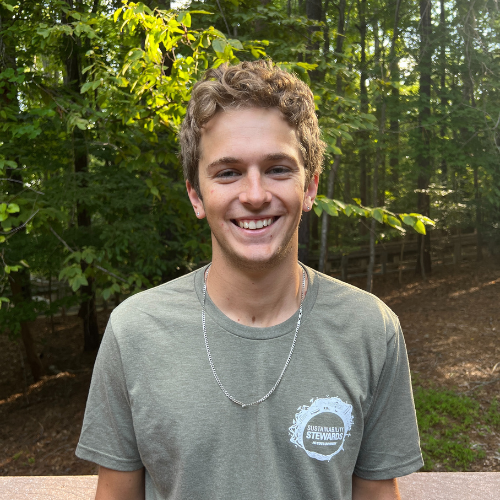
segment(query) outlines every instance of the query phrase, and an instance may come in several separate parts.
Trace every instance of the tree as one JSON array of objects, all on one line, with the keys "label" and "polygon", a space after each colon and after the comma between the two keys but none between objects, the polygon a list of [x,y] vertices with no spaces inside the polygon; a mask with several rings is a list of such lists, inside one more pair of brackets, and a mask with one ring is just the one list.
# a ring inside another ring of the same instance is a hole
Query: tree
[{"label": "tree", "polygon": [[[430,126],[431,112],[431,84],[433,48],[431,16],[432,6],[431,0],[420,0],[420,46],[419,69],[420,76],[419,85],[419,111],[418,115],[419,127],[419,136],[417,162],[419,170],[417,183],[418,197],[417,207],[418,211],[426,216],[430,216],[430,196],[428,190],[430,182],[432,168],[431,163],[431,130]],[[418,236],[418,255],[416,267],[416,272],[420,272],[424,276],[431,271],[431,247],[430,234]]]}]

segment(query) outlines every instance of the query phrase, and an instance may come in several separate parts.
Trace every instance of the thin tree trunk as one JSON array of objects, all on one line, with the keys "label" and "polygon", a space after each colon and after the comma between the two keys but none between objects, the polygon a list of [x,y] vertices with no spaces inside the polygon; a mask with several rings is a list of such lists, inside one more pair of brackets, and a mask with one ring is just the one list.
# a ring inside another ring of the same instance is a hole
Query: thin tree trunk
[{"label": "thin tree trunk", "polygon": [[[328,237],[329,215],[323,211],[322,216],[320,254],[318,269],[321,272],[325,272],[328,247]],[[346,0],[339,0],[339,13],[336,42],[336,53],[339,60],[343,51],[343,47],[345,24],[345,12]],[[329,173],[327,184],[327,197],[333,198],[336,176],[340,163],[341,159],[340,155],[335,155],[333,164]],[[336,80],[336,89],[337,95],[342,95],[342,77],[339,71]],[[336,141],[337,148],[341,148],[341,139],[339,136]]]},{"label": "thin tree trunk", "polygon": [[310,230],[311,212],[303,212],[299,226],[299,232],[298,236],[299,240],[298,257],[299,261],[307,265],[309,264],[309,254],[310,234]]},{"label": "thin tree trunk", "polygon": [[[13,25],[13,14],[9,11],[0,5],[0,73],[8,68],[16,70],[16,51],[15,46],[9,38],[4,36],[2,32]],[[37,353],[35,343],[30,328],[30,324],[26,321],[21,321],[21,337],[30,369],[35,382],[39,381],[44,372],[43,366]],[[17,272],[10,274],[8,279],[12,294],[12,300],[13,304],[32,301],[31,292],[30,273],[26,268],[22,268]],[[6,85],[0,88],[0,108],[11,106],[15,108],[17,113],[19,113],[19,104],[17,100],[17,93],[10,91],[13,90]],[[19,171],[11,171],[10,177],[13,181],[9,187],[9,192],[17,192],[23,190],[22,177]],[[25,228],[20,231],[25,234]],[[17,158],[10,158],[16,161]],[[17,237],[21,237],[20,233]]]},{"label": "thin tree trunk", "polygon": [[[393,188],[397,196],[396,188],[399,184],[399,170],[400,138],[399,109],[400,93],[399,86],[392,86],[391,91],[390,106],[388,110],[390,121],[389,125],[390,135],[389,133],[391,150],[389,162],[389,165]],[[394,18],[393,35],[391,43],[391,49],[389,59],[389,69],[391,82],[400,84],[399,58],[396,49],[396,45],[399,35],[399,16],[401,0],[397,0]]]},{"label": "thin tree trunk", "polygon": [[[366,13],[366,8],[367,0],[361,0],[359,3],[359,20],[360,42],[361,55],[360,66],[360,111],[365,114],[368,114],[368,96],[366,82],[368,77],[367,73],[366,54],[366,34],[367,30]],[[359,148],[360,184],[360,199],[362,205],[367,205],[367,170],[368,160],[369,138],[369,132],[364,130],[359,133],[360,141]],[[365,221],[361,219],[359,225],[359,232],[362,237],[367,234]]]},{"label": "thin tree trunk", "polygon": [[[431,171],[430,134],[429,124],[431,115],[430,99],[431,87],[432,57],[432,33],[431,14],[432,4],[431,0],[420,0],[420,28],[421,32],[419,69],[420,73],[419,90],[420,99],[419,114],[420,140],[419,151],[417,155],[417,163],[419,167],[419,173],[417,182],[418,196],[418,210],[422,215],[430,216],[430,196],[428,190],[430,181]],[[416,272],[425,275],[431,272],[431,248],[430,231],[425,235],[418,234],[418,255],[416,267]],[[423,256],[419,255],[423,250]],[[422,237],[425,242],[422,244]]]},{"label": "thin tree trunk", "polygon": [[[310,237],[310,230],[311,212],[303,212],[299,228],[299,244],[298,257],[301,262],[308,264],[309,259]],[[306,0],[306,14],[309,19],[320,22],[322,19],[322,7],[321,0]],[[325,76],[316,70],[310,73],[311,81],[318,82]],[[312,44],[308,44],[307,49],[310,54],[319,50],[319,42]],[[314,25],[309,28],[309,33],[312,38],[315,32],[321,30],[321,26]]]},{"label": "thin tree trunk", "polygon": [[474,189],[475,193],[476,215],[476,260],[480,262],[483,258],[482,247],[482,211],[481,194],[479,186],[479,170],[478,166],[474,166]]},{"label": "thin tree trunk", "polygon": [[[385,154],[385,147],[384,143],[386,114],[385,85],[380,90],[380,94],[377,98],[379,111],[379,121],[377,147],[376,157],[373,170],[372,181],[372,206],[376,208],[379,204],[378,195],[379,171],[380,167],[383,163],[383,159]],[[367,272],[367,291],[371,293],[373,289],[373,276],[375,264],[376,222],[372,217],[370,227],[369,262]],[[383,59],[380,56],[378,36],[378,25],[376,22],[374,26],[375,36],[375,51],[376,57],[380,66],[381,78],[385,83],[386,77],[386,72]],[[395,38],[393,38],[393,44],[392,49],[394,49]]]},{"label": "thin tree trunk", "polygon": [[[98,348],[100,340],[95,301],[95,289],[93,277],[87,277],[88,285],[81,287],[82,300],[80,304],[79,315],[83,321],[84,337],[84,351],[91,351]],[[70,93],[79,97],[81,87],[84,83],[81,68],[81,49],[72,37],[67,36],[64,38],[65,48],[66,85]],[[88,172],[88,152],[85,132],[75,127],[73,134],[73,146],[74,168],[77,184],[80,189],[85,190],[88,186],[87,176]],[[77,201],[77,220],[80,231],[85,231],[88,236],[91,232],[91,215],[87,204],[81,201]],[[87,266],[86,262],[81,261],[82,271],[86,270]],[[67,0],[68,5],[73,8],[73,0]],[[77,8],[82,7],[77,1]]]},{"label": "thin tree trunk", "polygon": [[[476,15],[474,1],[469,4],[464,4],[467,9],[464,18],[464,35],[465,57],[465,69],[463,74],[464,84],[464,99],[471,108],[476,108],[476,100],[474,95],[476,74],[474,53],[475,49],[476,36]],[[476,257],[477,261],[481,261],[483,257],[482,254],[482,210],[481,195],[479,183],[479,166],[475,157],[471,156],[470,162],[473,167],[473,173],[474,193],[476,212],[475,222],[476,228]],[[465,138],[470,132],[464,131],[462,134],[465,140],[470,140]]]},{"label": "thin tree trunk", "polygon": [[[446,47],[448,39],[446,21],[445,0],[440,0],[440,35],[442,40],[440,50],[440,95],[441,113],[445,115],[448,102],[446,95]],[[448,171],[448,167],[446,158],[443,153],[441,160],[441,177],[444,185],[447,186]],[[443,146],[446,135],[446,127],[444,119],[440,131],[440,135]]]},{"label": "thin tree trunk", "polygon": [[[43,366],[37,352],[34,340],[31,332],[29,323],[24,320],[21,324],[21,337],[25,350],[28,364],[35,382],[39,381],[44,373]],[[13,304],[29,301],[31,300],[30,274],[28,270],[24,268],[19,271],[10,275],[9,279],[12,296],[12,300]]]},{"label": "thin tree trunk", "polygon": [[[325,272],[326,264],[328,241],[328,228],[329,216],[326,211],[323,211],[321,219],[321,230],[320,253],[318,270],[321,272]],[[340,155],[336,155],[328,176],[327,185],[327,198],[333,198],[336,176],[340,163]],[[341,139],[337,138],[336,144],[339,148],[341,144]]]}]

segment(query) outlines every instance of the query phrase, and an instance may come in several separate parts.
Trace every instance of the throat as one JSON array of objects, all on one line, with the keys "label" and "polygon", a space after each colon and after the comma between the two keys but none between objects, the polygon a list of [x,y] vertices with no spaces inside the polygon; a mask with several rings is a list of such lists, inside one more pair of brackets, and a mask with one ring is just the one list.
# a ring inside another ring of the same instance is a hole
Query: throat
[{"label": "throat", "polygon": [[237,280],[227,272],[227,268],[223,268],[224,272],[220,272],[220,267],[213,265],[206,278],[207,292],[212,301],[223,314],[238,324],[258,328],[272,327],[284,322],[296,314],[306,291],[306,273],[299,265],[294,269],[290,269],[283,273],[267,273],[262,280],[255,276],[247,276],[243,273],[240,273]]}]

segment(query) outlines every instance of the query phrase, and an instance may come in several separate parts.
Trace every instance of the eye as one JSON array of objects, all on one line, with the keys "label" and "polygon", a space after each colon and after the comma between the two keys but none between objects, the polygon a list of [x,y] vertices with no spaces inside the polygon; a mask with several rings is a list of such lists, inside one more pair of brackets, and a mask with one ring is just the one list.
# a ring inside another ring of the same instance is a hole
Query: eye
[{"label": "eye", "polygon": [[271,174],[278,175],[282,174],[286,174],[290,172],[290,168],[285,166],[279,165],[278,166],[274,166],[268,170],[268,173]]},{"label": "eye", "polygon": [[236,177],[240,175],[240,173],[234,170],[223,170],[219,172],[218,172],[215,177],[221,179],[230,179]]}]

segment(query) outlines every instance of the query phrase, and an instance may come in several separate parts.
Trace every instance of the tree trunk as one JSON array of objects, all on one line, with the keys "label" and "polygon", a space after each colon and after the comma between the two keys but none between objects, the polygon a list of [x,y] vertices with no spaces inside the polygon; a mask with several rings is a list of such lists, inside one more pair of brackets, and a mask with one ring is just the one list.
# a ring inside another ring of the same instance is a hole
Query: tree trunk
[{"label": "tree trunk", "polygon": [[476,165],[474,168],[474,189],[475,193],[476,215],[476,260],[480,262],[483,258],[482,247],[482,211],[481,194],[479,186],[479,180],[478,171],[479,169]]},{"label": "tree trunk", "polygon": [[[310,223],[311,217],[310,212],[303,212],[299,228],[299,247],[298,256],[299,260],[305,264],[308,264],[309,259],[310,237]],[[322,7],[321,0],[306,0],[306,14],[309,19],[317,21],[322,21]],[[312,81],[319,81],[323,76],[317,71],[311,71],[310,76]],[[307,49],[309,53],[319,50],[319,43],[308,44]],[[310,37],[317,31],[321,29],[319,26],[311,26],[309,29]]]},{"label": "tree trunk", "polygon": [[[361,55],[360,68],[360,109],[363,114],[368,114],[368,96],[366,82],[368,77],[367,73],[366,54],[366,33],[367,29],[366,14],[366,8],[367,0],[361,0],[359,7],[359,20],[360,42]],[[368,204],[367,195],[367,177],[368,151],[370,146],[369,139],[369,132],[364,130],[358,133],[360,138],[359,149],[360,183],[360,196],[361,204],[366,206]],[[359,231],[361,236],[365,236],[368,232],[364,218],[359,222]]]},{"label": "tree trunk", "polygon": [[[380,93],[377,97],[377,114],[379,118],[377,149],[372,178],[372,206],[375,207],[379,206],[378,194],[379,174],[380,168],[384,162],[385,150],[385,133],[386,111],[385,85],[380,89]],[[376,224],[376,220],[372,217],[370,227],[369,262],[367,273],[367,291],[371,293],[373,289],[373,275],[375,263]],[[380,68],[381,77],[384,82],[386,81],[386,72],[384,62],[380,56],[378,34],[378,25],[376,22],[374,26],[375,36],[375,57]],[[390,53],[393,55],[395,40],[394,36]]]},{"label": "tree trunk", "polygon": [[[440,35],[442,40],[440,48],[440,102],[442,115],[445,116],[448,103],[446,95],[446,48],[448,39],[446,21],[445,0],[440,0]],[[444,185],[447,186],[448,171],[448,167],[446,158],[443,153],[441,160],[441,178]],[[440,135],[443,147],[446,135],[446,129],[445,122],[443,119],[443,125],[441,126]]]},{"label": "tree trunk", "polygon": [[[21,323],[21,336],[28,362],[33,378],[34,382],[39,381],[44,373],[43,365],[37,353],[34,340],[31,332],[29,323],[26,320]],[[12,296],[12,301],[14,304],[22,302],[31,301],[30,272],[24,268],[19,271],[10,275],[9,279]]]},{"label": "tree trunk", "polygon": [[[430,104],[432,61],[432,33],[431,14],[432,4],[431,0],[420,0],[420,28],[421,32],[419,69],[420,73],[419,86],[420,101],[419,110],[419,127],[420,131],[419,146],[417,157],[417,162],[419,173],[417,182],[418,196],[417,204],[419,213],[430,216],[430,196],[428,191],[431,175],[430,128],[431,109]],[[419,233],[417,242],[418,255],[415,272],[424,275],[431,273],[431,248],[430,231],[425,236]]]},{"label": "tree trunk", "polygon": [[[79,316],[83,319],[84,339],[84,351],[91,351],[98,348],[100,339],[95,302],[95,289],[93,276],[87,277],[88,285],[81,287],[82,300],[80,304]],[[81,48],[72,37],[67,36],[64,38],[65,48],[66,83],[69,92],[75,96],[79,96],[81,87],[84,83],[81,68]],[[88,171],[88,152],[85,132],[75,127],[73,134],[73,147],[74,169],[77,185],[81,190],[85,190],[88,185],[87,177]],[[87,204],[79,198],[77,205],[77,220],[79,229],[90,236],[91,230],[91,216]],[[82,260],[81,265],[83,272],[87,268],[87,264]],[[67,0],[68,5],[73,9],[73,0]],[[80,7],[79,2],[76,7]]]},{"label": "tree trunk", "polygon": [[309,263],[309,252],[310,234],[310,230],[311,212],[303,212],[299,227],[299,236],[298,234],[299,241],[298,258],[301,263],[308,265]]},{"label": "tree trunk", "polygon": [[[325,272],[327,255],[328,241],[328,228],[329,216],[326,211],[323,211],[321,218],[321,231],[320,250],[318,270],[321,272]],[[327,198],[333,198],[336,176],[340,163],[340,155],[336,155],[328,176],[327,185]],[[337,147],[340,147],[341,143],[340,136],[336,142]]]},{"label": "tree trunk", "polygon": [[[13,21],[13,14],[8,10],[4,8],[0,5],[0,72],[10,68],[16,70],[16,57],[15,46],[8,38],[3,36],[2,32],[12,25]],[[32,375],[35,382],[39,381],[44,372],[43,366],[37,353],[29,322],[21,321],[21,336]],[[31,292],[30,273],[26,268],[22,268],[17,272],[10,274],[8,278],[12,294],[12,301],[14,304],[22,302],[28,302],[32,301]],[[0,88],[0,109],[12,106],[16,108],[16,112],[19,112],[19,104],[16,97],[11,97],[9,95],[11,89],[6,85]],[[21,185],[17,182],[12,182],[9,188],[10,192],[22,191],[22,175],[17,171],[11,171],[10,178],[14,181],[21,181]],[[10,158],[16,161],[17,158]],[[20,230],[24,233],[25,229]],[[15,96],[17,93],[11,93]]]},{"label": "tree trunk", "polygon": [[[469,4],[464,4],[467,10],[464,16],[464,24],[465,68],[463,73],[464,87],[464,100],[469,107],[476,108],[476,101],[474,93],[476,84],[475,81],[477,72],[474,54],[476,38],[476,15],[474,1]],[[473,168],[473,173],[474,193],[476,213],[475,219],[476,233],[476,260],[481,261],[483,257],[482,252],[482,208],[481,195],[479,181],[479,166],[475,157],[471,154],[470,159],[470,163]],[[467,142],[471,139],[466,137],[471,132],[462,132],[463,137]]]},{"label": "tree trunk", "polygon": [[[322,215],[320,254],[318,269],[321,272],[325,272],[328,247],[328,237],[329,215],[324,211]],[[338,8],[339,13],[336,42],[336,53],[339,60],[342,58],[344,35],[345,25],[345,12],[346,0],[340,0]],[[327,197],[333,198],[336,176],[340,163],[341,159],[340,155],[335,155],[333,164],[329,173],[327,184]],[[336,89],[337,95],[342,95],[342,77],[339,71],[336,80]],[[339,136],[336,141],[336,147],[341,148],[341,139]]]},{"label": "tree trunk", "polygon": [[400,93],[399,86],[394,86],[395,83],[400,84],[399,57],[396,49],[396,45],[399,35],[399,13],[401,0],[397,0],[394,18],[393,35],[391,43],[391,49],[389,59],[389,66],[390,78],[393,85],[391,89],[391,96],[389,100],[388,112],[390,121],[389,125],[390,133],[390,153],[389,166],[393,189],[396,195],[400,194],[396,190],[399,183],[399,167],[400,145],[400,125],[399,120],[400,112],[399,108],[400,98]]}]

